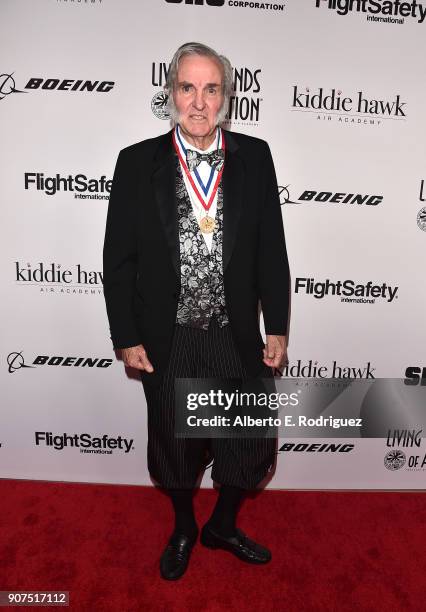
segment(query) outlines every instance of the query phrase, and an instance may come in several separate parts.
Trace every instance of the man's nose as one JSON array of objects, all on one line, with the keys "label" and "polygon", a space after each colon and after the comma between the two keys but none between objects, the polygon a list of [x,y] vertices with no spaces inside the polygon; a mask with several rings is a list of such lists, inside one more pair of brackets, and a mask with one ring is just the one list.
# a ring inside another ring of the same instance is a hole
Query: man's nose
[{"label": "man's nose", "polygon": [[193,102],[194,107],[198,110],[202,110],[204,108],[205,104],[204,94],[202,90],[200,91],[196,91]]}]

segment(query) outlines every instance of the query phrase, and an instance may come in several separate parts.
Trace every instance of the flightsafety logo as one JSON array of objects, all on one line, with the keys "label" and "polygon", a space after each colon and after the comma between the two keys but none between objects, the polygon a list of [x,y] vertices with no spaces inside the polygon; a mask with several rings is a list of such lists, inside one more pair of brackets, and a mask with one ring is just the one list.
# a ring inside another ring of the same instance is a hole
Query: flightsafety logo
[{"label": "flightsafety logo", "polygon": [[120,435],[116,437],[112,437],[107,434],[100,436],[93,436],[89,433],[71,434],[65,432],[60,434],[54,434],[51,432],[37,431],[35,434],[35,446],[46,446],[60,452],[66,448],[75,448],[79,449],[80,453],[101,454],[113,454],[114,450],[118,450],[126,454],[133,450],[133,439],[129,439]]},{"label": "flightsafety logo", "polygon": [[52,176],[47,176],[42,172],[25,172],[24,177],[24,184],[25,190],[33,189],[43,193],[49,196],[54,196],[59,192],[73,192],[75,199],[109,199],[109,194],[111,190],[112,180],[108,180],[104,174],[98,178],[89,178],[84,174],[73,175],[69,174],[63,176],[58,173]]},{"label": "flightsafety logo", "polygon": [[417,23],[422,24],[426,17],[426,4],[419,3],[415,0],[408,1],[394,0],[315,0],[315,8],[324,7],[336,11],[338,15],[345,16],[352,12],[362,13],[366,17],[367,21],[400,24],[405,24],[405,18],[414,19]]},{"label": "flightsafety logo", "polygon": [[375,284],[371,281],[361,284],[357,283],[353,280],[335,281],[328,279],[324,281],[317,281],[313,278],[306,278],[298,277],[295,281],[295,292],[308,294],[317,299],[324,299],[330,295],[339,296],[341,302],[362,303],[374,304],[378,300],[383,300],[389,303],[393,302],[398,296],[397,294],[399,287],[386,284],[388,283]]}]

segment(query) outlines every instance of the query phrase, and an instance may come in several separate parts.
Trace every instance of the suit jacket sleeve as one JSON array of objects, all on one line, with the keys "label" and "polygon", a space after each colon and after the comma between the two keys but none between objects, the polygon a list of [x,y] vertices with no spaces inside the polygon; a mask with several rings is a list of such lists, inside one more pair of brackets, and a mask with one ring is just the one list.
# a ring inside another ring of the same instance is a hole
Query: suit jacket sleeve
[{"label": "suit jacket sleeve", "polygon": [[136,204],[136,177],[132,170],[132,165],[124,149],[118,157],[114,173],[109,202],[103,251],[103,273],[104,293],[111,334],[111,339],[115,348],[125,348],[137,345],[141,343],[134,317],[133,301],[136,283],[137,271]]},{"label": "suit jacket sleeve", "polygon": [[289,305],[290,277],[282,216],[276,176],[269,145],[265,142],[265,148],[262,180],[264,187],[263,207],[261,213],[259,236],[257,280],[262,308],[266,334],[277,335],[286,335]]}]

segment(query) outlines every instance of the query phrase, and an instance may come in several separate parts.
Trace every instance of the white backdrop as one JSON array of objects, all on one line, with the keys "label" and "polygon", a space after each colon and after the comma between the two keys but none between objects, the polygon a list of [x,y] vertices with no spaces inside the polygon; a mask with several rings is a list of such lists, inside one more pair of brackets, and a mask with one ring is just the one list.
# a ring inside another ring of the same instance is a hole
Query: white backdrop
[{"label": "white backdrop", "polygon": [[[2,227],[0,274],[3,292],[1,321],[3,365],[0,371],[3,399],[0,417],[0,477],[147,484],[145,402],[140,381],[129,378],[112,350],[102,291],[102,250],[109,182],[120,148],[169,130],[169,120],[160,118],[163,75],[176,48],[189,40],[203,41],[229,57],[235,70],[237,87],[228,128],[268,140],[273,154],[280,189],[292,279],[292,302],[289,347],[290,368],[315,363],[331,376],[333,364],[373,372],[374,377],[404,378],[407,367],[425,367],[424,348],[426,343],[424,274],[426,214],[422,181],[425,177],[425,85],[423,77],[426,45],[423,5],[299,0],[269,3],[213,0],[196,3],[161,0],[0,0],[1,75],[0,80]],[[408,463],[395,472],[384,468],[384,456],[389,450],[384,439],[356,439],[351,453],[279,452],[275,477],[268,486],[276,488],[424,488],[426,468],[409,469],[409,456],[425,457],[425,446],[404,448]],[[365,287],[369,281],[382,288],[385,297],[354,296],[358,301],[341,301],[340,295],[308,294],[302,279],[313,279],[313,284],[348,280]],[[67,434],[112,440],[102,453],[84,453],[70,437],[64,449],[59,442]],[[212,485],[207,471],[202,486]],[[50,436],[63,436],[49,445]]]}]

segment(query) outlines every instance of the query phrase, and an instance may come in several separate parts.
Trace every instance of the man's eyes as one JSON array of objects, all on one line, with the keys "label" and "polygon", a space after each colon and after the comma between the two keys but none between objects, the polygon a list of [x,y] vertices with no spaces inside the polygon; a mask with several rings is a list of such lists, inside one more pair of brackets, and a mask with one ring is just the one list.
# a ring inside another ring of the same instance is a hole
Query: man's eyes
[{"label": "man's eyes", "polygon": [[[190,92],[195,88],[191,85],[190,85],[186,84],[188,85],[183,85],[182,84],[181,89],[184,93],[188,93]],[[206,90],[207,93],[211,95],[216,95],[218,91],[218,88],[216,87],[208,87]]]}]

